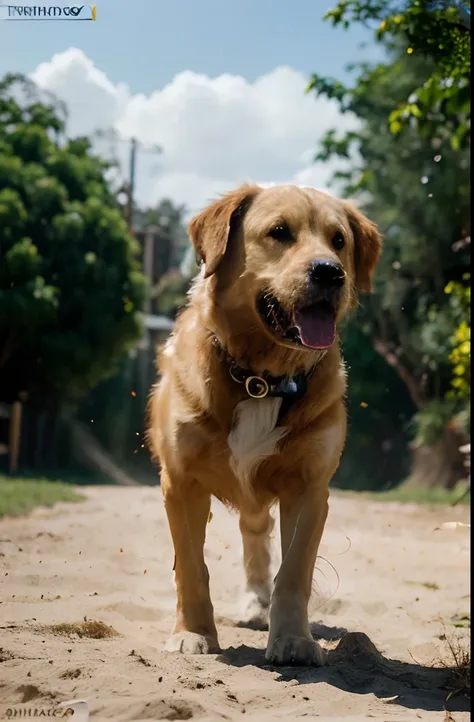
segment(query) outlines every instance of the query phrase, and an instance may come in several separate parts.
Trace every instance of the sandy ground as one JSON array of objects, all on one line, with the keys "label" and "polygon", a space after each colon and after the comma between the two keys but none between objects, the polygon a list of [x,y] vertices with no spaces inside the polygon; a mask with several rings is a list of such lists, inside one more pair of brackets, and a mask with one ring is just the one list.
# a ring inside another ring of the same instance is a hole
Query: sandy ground
[{"label": "sandy ground", "polygon": [[[425,508],[377,503],[353,497],[333,495],[330,516],[315,577],[315,597],[311,607],[315,634],[329,650],[325,668],[270,668],[264,661],[265,633],[239,627],[239,601],[242,582],[241,551],[236,518],[217,504],[208,531],[207,556],[222,651],[219,656],[187,657],[163,652],[163,644],[172,626],[174,605],[173,554],[159,488],[87,488],[87,502],[37,511],[29,518],[0,522],[0,719],[27,710],[51,710],[59,701],[87,699],[92,720],[257,720],[262,721],[312,719],[351,722],[366,720],[409,722],[415,720],[464,722],[470,718],[466,699],[458,695],[446,703],[445,672],[431,667],[444,653],[443,633],[455,631],[448,620],[469,612],[469,541],[467,529],[434,531],[445,521],[468,521],[468,508]],[[80,637],[56,625],[76,623],[98,619],[118,632],[117,636]],[[75,720],[85,720],[76,706]],[[277,537],[274,558],[278,561]]]}]

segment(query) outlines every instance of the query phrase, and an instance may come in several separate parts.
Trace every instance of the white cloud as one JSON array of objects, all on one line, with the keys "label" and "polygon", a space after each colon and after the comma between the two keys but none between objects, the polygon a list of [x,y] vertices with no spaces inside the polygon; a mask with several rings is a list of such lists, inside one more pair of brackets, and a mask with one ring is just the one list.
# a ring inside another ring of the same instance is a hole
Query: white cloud
[{"label": "white cloud", "polygon": [[[65,101],[69,109],[68,134],[90,134],[101,128],[115,128],[122,136],[138,138],[143,144],[160,144],[164,152],[160,156],[144,151],[138,153],[136,194],[139,204],[152,205],[164,196],[186,204],[191,212],[198,210],[210,199],[246,180],[264,183],[291,182],[325,188],[334,168],[331,164],[312,164],[312,157],[324,132],[331,127],[343,131],[356,125],[353,117],[340,114],[334,102],[304,94],[307,78],[292,68],[280,67],[250,83],[242,77],[227,74],[212,78],[187,70],[174,77],[169,84],[149,96],[133,95],[125,85],[112,83],[81,50],[72,48],[41,64],[32,74],[33,80]],[[128,160],[126,143],[118,143],[119,157],[126,172]]]}]

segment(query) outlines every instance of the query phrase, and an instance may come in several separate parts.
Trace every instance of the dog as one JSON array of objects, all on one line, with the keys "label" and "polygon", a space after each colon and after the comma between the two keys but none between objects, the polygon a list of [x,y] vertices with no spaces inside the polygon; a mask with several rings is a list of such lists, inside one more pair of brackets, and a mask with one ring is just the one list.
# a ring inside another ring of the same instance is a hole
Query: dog
[{"label": "dog", "polygon": [[[246,623],[269,628],[266,658],[271,664],[323,665],[323,651],[309,631],[308,608],[316,559],[328,512],[329,483],[338,467],[346,436],[346,371],[340,355],[337,326],[357,302],[358,291],[369,292],[383,241],[376,225],[350,204],[313,189],[286,185],[267,188],[246,184],[216,200],[191,221],[187,232],[203,265],[190,290],[188,306],[179,314],[174,331],[158,356],[159,381],[150,394],[148,436],[151,451],[161,465],[161,486],[175,553],[174,566],[177,602],[175,627],[165,649],[190,654],[219,652],[219,646],[204,555],[204,545],[212,495],[239,512],[246,582]],[[272,585],[270,577],[270,537],[273,521],[270,511],[274,503],[279,503],[282,563]]]}]

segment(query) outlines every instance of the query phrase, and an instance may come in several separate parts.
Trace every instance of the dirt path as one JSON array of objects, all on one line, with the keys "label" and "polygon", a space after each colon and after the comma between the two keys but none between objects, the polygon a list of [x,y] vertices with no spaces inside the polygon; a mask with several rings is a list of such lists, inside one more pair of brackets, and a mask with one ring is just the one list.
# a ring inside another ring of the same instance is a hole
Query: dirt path
[{"label": "dirt path", "polygon": [[[5,520],[0,523],[0,719],[7,716],[7,708],[51,709],[58,701],[87,698],[92,720],[239,720],[285,720],[312,719],[351,722],[364,720],[441,722],[450,719],[444,710],[446,692],[441,690],[446,674],[429,666],[443,654],[443,622],[469,611],[469,542],[467,529],[434,531],[441,523],[457,519],[467,522],[467,508],[430,510],[334,495],[315,582],[322,596],[314,598],[312,614],[315,635],[322,637],[329,652],[327,666],[321,669],[267,668],[263,654],[267,634],[238,627],[242,574],[237,519],[217,504],[208,531],[207,556],[223,655],[191,658],[164,653],[161,648],[172,626],[174,603],[173,554],[159,488],[90,488],[87,502],[38,511],[27,520]],[[107,627],[92,628],[100,639],[81,638],[53,625],[80,623],[85,619],[101,621],[117,630],[119,636],[104,637]],[[469,720],[465,699],[454,697],[448,704],[455,722]],[[83,720],[78,707],[74,719]]]}]

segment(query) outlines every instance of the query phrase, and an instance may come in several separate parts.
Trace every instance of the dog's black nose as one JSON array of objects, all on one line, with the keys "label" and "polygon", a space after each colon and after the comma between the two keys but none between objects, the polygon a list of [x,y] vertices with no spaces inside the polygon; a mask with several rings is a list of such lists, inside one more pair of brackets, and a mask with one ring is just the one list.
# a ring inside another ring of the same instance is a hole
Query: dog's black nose
[{"label": "dog's black nose", "polygon": [[345,273],[343,268],[339,263],[327,260],[319,260],[312,263],[309,274],[310,280],[312,284],[329,289],[330,288],[338,288],[342,287],[345,281]]}]

